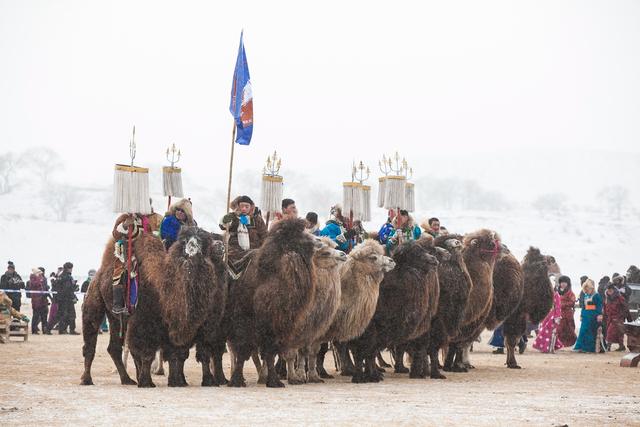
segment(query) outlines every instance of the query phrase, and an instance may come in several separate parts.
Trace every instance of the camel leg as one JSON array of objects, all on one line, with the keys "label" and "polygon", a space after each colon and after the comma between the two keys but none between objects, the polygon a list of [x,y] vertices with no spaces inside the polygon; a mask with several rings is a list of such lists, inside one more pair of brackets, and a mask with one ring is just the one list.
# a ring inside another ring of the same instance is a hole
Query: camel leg
[{"label": "camel leg", "polygon": [[81,385],[93,385],[91,371],[92,363],[94,359],[99,327],[98,323],[83,319],[83,329],[82,327],[84,345],[83,343],[84,371],[81,378]]},{"label": "camel leg", "polygon": [[211,366],[212,366],[215,383],[218,385],[224,385],[228,383],[228,381],[225,376],[223,367],[222,363],[225,346],[224,342],[214,346],[212,357]]},{"label": "camel leg", "polygon": [[439,349],[437,346],[430,346],[429,354],[430,360],[430,378],[435,379],[446,379],[446,376],[441,373],[439,369],[439,355],[438,357]]},{"label": "camel leg", "polygon": [[258,352],[253,352],[251,356],[252,362],[253,362],[256,369],[256,372],[260,372],[263,366],[259,356]]},{"label": "camel leg", "polygon": [[381,351],[378,351],[376,356],[377,362],[380,368],[391,368],[392,366],[384,360],[383,356]]},{"label": "camel leg", "polygon": [[266,361],[262,361],[260,367],[258,371],[258,384],[266,384],[267,380],[268,372]]},{"label": "camel leg", "polygon": [[[234,349],[233,353],[232,351],[234,361],[233,366],[232,374],[230,379],[226,386],[231,387],[246,387],[246,383],[245,379],[243,375],[243,370],[245,361],[249,358],[250,352],[245,352],[238,349]],[[229,346],[230,351],[232,346]]]},{"label": "camel leg", "polygon": [[318,371],[317,360],[318,362],[318,354],[321,348],[321,343],[316,343],[309,346],[308,357],[308,372],[307,374],[309,383],[321,383],[325,382],[321,379],[321,376]]},{"label": "camel leg", "polygon": [[168,387],[186,387],[188,384],[184,376],[184,362],[188,357],[189,351],[182,349],[173,349],[165,352],[169,359],[169,368]]},{"label": "camel leg", "polygon": [[133,358],[136,366],[138,385],[139,388],[152,388],[156,387],[152,380],[151,375],[151,365],[154,358],[153,356],[147,358],[143,358],[139,356],[134,356]]},{"label": "camel leg", "polygon": [[308,349],[307,347],[299,349],[298,354],[296,366],[296,374],[303,382],[307,383],[307,373],[308,361],[307,363],[308,355]]},{"label": "camel leg", "polygon": [[114,326],[110,328],[110,341],[107,350],[113,361],[119,374],[122,385],[136,385],[135,381],[131,379],[127,372],[122,359],[122,339],[118,336],[120,328],[120,323],[118,318],[117,322],[114,316],[109,315],[109,323]]},{"label": "camel leg", "polygon": [[280,380],[276,371],[275,366],[275,353],[265,353],[263,356],[266,362],[268,370],[268,373],[266,386],[272,388],[280,388],[285,386]]},{"label": "camel leg", "polygon": [[395,361],[394,372],[397,373],[410,373],[409,369],[404,365],[404,356],[406,349],[406,345],[399,345],[394,347],[394,357]]},{"label": "camel leg", "polygon": [[349,349],[346,343],[335,342],[334,344],[338,352],[338,356],[340,360],[340,366],[342,367],[340,375],[343,376],[353,376],[357,373],[356,367],[349,354]]},{"label": "camel leg", "polygon": [[465,346],[462,352],[462,364],[463,362],[465,368],[470,369],[475,369],[475,368],[470,362],[470,354],[472,346],[472,344],[470,345]]},{"label": "camel leg", "polygon": [[449,344],[449,345],[446,352],[443,370],[448,372],[453,371],[455,352],[456,354],[456,349],[454,344]]},{"label": "camel leg", "polygon": [[425,379],[425,368],[424,364],[426,355],[426,353],[423,348],[416,348],[412,355],[412,362],[410,367],[409,378],[416,379]]},{"label": "camel leg", "polygon": [[[297,385],[304,384],[305,381],[299,377],[298,373],[295,367],[295,363],[297,356],[297,350],[288,350],[282,354],[287,365],[287,380],[288,384],[293,385]],[[269,380],[267,377],[267,385]]]},{"label": "camel leg", "polygon": [[198,343],[196,346],[196,359],[201,365],[202,373],[202,377],[201,386],[206,387],[217,386],[219,385],[215,380],[210,368],[210,364],[212,357],[212,352],[210,348],[203,344]]},{"label": "camel leg", "polygon": [[280,379],[286,379],[288,378],[287,371],[287,364],[284,358],[280,355],[278,355],[278,359],[275,365],[276,370],[278,373]]},{"label": "camel leg", "polygon": [[160,376],[164,376],[165,375],[164,368],[164,364],[163,355],[161,350],[159,350],[156,355],[152,364],[151,369],[152,374]]},{"label": "camel leg", "polygon": [[353,367],[352,383],[366,383],[367,381],[365,377],[364,370],[364,356],[363,351],[359,348],[354,348],[353,350],[355,366]]},{"label": "camel leg", "polygon": [[315,363],[317,372],[320,378],[334,378],[325,370],[324,366],[325,356],[329,349],[329,344],[325,342],[321,344],[319,350],[317,354]]},{"label": "camel leg", "polygon": [[517,342],[519,337],[514,336],[510,335],[505,335],[505,342],[507,351],[507,355],[506,364],[508,368],[513,369],[522,369],[517,363],[515,356],[515,350]]}]

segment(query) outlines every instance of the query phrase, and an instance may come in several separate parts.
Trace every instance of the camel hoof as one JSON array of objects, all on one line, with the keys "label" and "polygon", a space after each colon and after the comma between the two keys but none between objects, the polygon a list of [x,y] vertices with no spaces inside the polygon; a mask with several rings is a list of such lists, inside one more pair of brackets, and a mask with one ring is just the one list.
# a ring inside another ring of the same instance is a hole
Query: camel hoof
[{"label": "camel hoof", "polygon": [[468,369],[466,367],[462,366],[454,366],[451,370],[451,372],[455,372],[466,373],[468,372]]},{"label": "camel hoof", "polygon": [[403,366],[399,366],[394,369],[395,374],[396,373],[401,374],[406,374],[410,372],[410,371],[407,367]]},{"label": "camel hoof", "polygon": [[377,366],[376,369],[380,372],[384,372],[382,373],[386,372],[385,368],[383,367]]},{"label": "camel hoof", "polygon": [[276,380],[268,381],[267,380],[266,387],[271,388],[283,388],[286,386],[278,379],[274,379]]},{"label": "camel hoof", "polygon": [[366,383],[366,381],[363,374],[359,373],[361,374],[353,374],[351,382],[354,383],[359,384]]},{"label": "camel hoof", "polygon": [[335,377],[329,374],[325,371],[326,372],[322,372],[319,374],[320,378],[327,379],[332,379]]},{"label": "camel hoof", "polygon": [[350,369],[346,368],[348,369],[343,369],[340,374],[342,376],[350,376],[352,377],[356,375],[356,371],[354,369]]},{"label": "camel hoof", "polygon": [[239,379],[235,378],[237,379],[232,378],[227,384],[228,387],[236,387],[234,388],[246,387],[246,382],[243,378]]},{"label": "camel hoof", "polygon": [[223,376],[222,378],[216,378],[215,380],[215,384],[218,385],[226,385],[230,382]]},{"label": "camel hoof", "polygon": [[308,378],[307,383],[324,383],[324,382],[319,376],[311,375]]},{"label": "camel hoof", "polygon": [[510,369],[521,369],[521,367],[520,366],[516,364],[517,365],[508,365],[507,367]]},{"label": "camel hoof", "polygon": [[138,384],[138,388],[154,388],[157,386],[151,381],[147,381],[149,382],[144,381],[146,382],[141,382]]},{"label": "camel hoof", "polygon": [[[300,385],[305,383],[305,381],[299,378],[289,378],[287,381],[289,385]],[[268,384],[267,385],[268,387]]]},{"label": "camel hoof", "polygon": [[201,385],[203,387],[218,387],[219,385],[214,379],[213,377],[209,378],[203,378]]},{"label": "camel hoof", "polygon": [[409,377],[411,379],[425,379],[426,377],[427,376],[422,373],[416,373],[410,372]]},{"label": "camel hoof", "polygon": [[80,385],[94,385],[94,384],[91,378],[82,378],[81,381]]},{"label": "camel hoof", "polygon": [[136,381],[130,378],[126,378],[121,381],[121,385],[137,385]]},{"label": "camel hoof", "polygon": [[435,373],[437,374],[431,374],[430,377],[432,379],[446,379],[446,376],[440,373]]}]

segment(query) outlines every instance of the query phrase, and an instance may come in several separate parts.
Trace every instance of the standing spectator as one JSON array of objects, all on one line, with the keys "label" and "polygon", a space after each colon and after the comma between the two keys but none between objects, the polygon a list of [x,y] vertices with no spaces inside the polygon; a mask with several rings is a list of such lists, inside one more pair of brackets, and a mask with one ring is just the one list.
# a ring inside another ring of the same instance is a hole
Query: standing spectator
[{"label": "standing spectator", "polygon": [[612,277],[612,282],[615,286],[628,305],[631,294],[631,289],[626,283],[625,276],[622,276],[617,273]]},{"label": "standing spectator", "polygon": [[[584,275],[580,277],[580,284],[581,290],[578,298],[579,306],[582,310],[584,307],[583,303],[584,297],[584,292],[582,289],[582,287],[585,282],[588,278],[588,277]],[[608,276],[606,276],[601,279],[599,283],[601,283],[604,279],[606,277],[608,282]],[[604,293],[600,296],[603,297]]]},{"label": "standing spectator", "polygon": [[561,298],[558,292],[554,290],[554,302],[553,307],[551,310],[543,320],[540,325],[539,331],[534,342],[533,347],[544,353],[551,353],[565,346],[558,336],[558,329],[561,319]]},{"label": "standing spectator", "polygon": [[575,310],[575,304],[576,298],[571,289],[571,279],[567,276],[560,276],[559,281],[558,292],[561,298],[561,320],[558,329],[558,337],[565,346],[573,346],[576,341],[574,314]]},{"label": "standing spectator", "polygon": [[165,245],[167,250],[177,239],[182,226],[192,226],[196,225],[193,217],[192,204],[189,199],[183,199],[171,206],[162,221],[160,228],[160,235]]},{"label": "standing spectator", "polygon": [[21,277],[15,270],[15,266],[13,262],[9,260],[7,270],[0,279],[0,289],[4,289],[12,291],[7,293],[12,302],[12,307],[19,312],[21,307],[21,289],[25,289],[25,285]]},{"label": "standing spectator", "polygon": [[96,273],[96,269],[89,269],[87,279],[82,283],[81,287],[80,292],[84,293],[83,294],[87,292],[89,288],[89,286]]},{"label": "standing spectator", "polygon": [[75,293],[78,289],[72,275],[73,264],[67,261],[63,266],[63,273],[56,281],[58,292],[58,314],[59,324],[58,328],[59,334],[66,334],[68,327],[70,335],[79,335],[76,331],[76,321],[75,304],[77,300]]},{"label": "standing spectator", "polygon": [[629,313],[628,306],[625,300],[614,283],[612,283],[607,287],[606,294],[606,298],[604,306],[604,315],[606,326],[606,331],[607,341],[609,345],[609,350],[611,350],[611,345],[615,343],[619,345],[616,351],[625,351],[624,340],[624,323],[625,319],[629,318]]},{"label": "standing spectator", "polygon": [[319,236],[320,232],[318,222],[318,217],[317,213],[313,212],[308,212],[305,217],[306,223],[306,231],[310,233],[315,236]]},{"label": "standing spectator", "polygon": [[378,239],[381,244],[385,246],[388,240],[389,235],[394,228],[392,223],[395,216],[395,210],[391,209],[389,211],[389,215],[385,224],[383,224],[378,233]]},{"label": "standing spectator", "polygon": [[591,279],[587,279],[584,283],[582,287],[584,294],[583,302],[584,308],[582,309],[580,318],[581,322],[580,331],[574,349],[575,351],[595,353],[596,349],[596,344],[597,332],[599,325],[602,321],[603,304],[602,299],[595,289],[595,284]]},{"label": "standing spectator", "polygon": [[48,311],[48,288],[46,282],[46,278],[43,271],[45,269],[33,268],[28,284],[28,290],[27,295],[31,300],[33,314],[32,318],[31,331],[32,334],[39,334],[39,325],[42,324],[42,330],[43,334],[49,334],[47,322]]},{"label": "standing spectator", "polygon": [[290,199],[282,199],[282,219],[298,219],[298,211],[294,200]]},{"label": "standing spectator", "polygon": [[[48,322],[48,328],[49,334],[55,327],[58,322],[57,317],[58,308],[57,295],[57,286],[56,281],[59,274],[52,272],[50,275],[49,280],[50,284],[49,288],[53,291],[51,298],[51,306],[49,311]],[[60,273],[61,269],[58,270]]]}]

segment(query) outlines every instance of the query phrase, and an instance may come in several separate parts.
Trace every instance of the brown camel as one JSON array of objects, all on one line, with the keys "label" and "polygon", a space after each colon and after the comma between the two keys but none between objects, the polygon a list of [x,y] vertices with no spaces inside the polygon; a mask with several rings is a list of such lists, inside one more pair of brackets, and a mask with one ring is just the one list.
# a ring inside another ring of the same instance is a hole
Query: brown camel
[{"label": "brown camel", "polygon": [[139,387],[154,387],[149,370],[159,347],[169,363],[168,386],[173,387],[187,386],[183,368],[191,346],[196,344],[196,358],[202,367],[202,386],[216,386],[221,383],[211,373],[209,365],[212,356],[219,358],[220,368],[223,349],[217,339],[226,299],[225,269],[223,259],[223,244],[220,238],[196,227],[189,227],[182,230],[177,240],[170,248],[160,268],[148,274],[157,276],[155,289],[146,289],[140,296],[140,301],[129,322],[130,331],[127,335],[127,342],[137,367]]},{"label": "brown camel", "polygon": [[463,259],[472,282],[471,290],[469,295],[468,302],[463,312],[463,319],[460,332],[450,343],[444,367],[445,371],[465,372],[473,366],[467,361],[468,349],[473,341],[477,338],[484,327],[484,322],[491,309],[493,294],[493,271],[500,248],[500,237],[495,231],[482,229],[468,234],[463,238]]},{"label": "brown camel", "polygon": [[[323,247],[314,253],[312,260],[315,268],[315,277],[316,291],[311,308],[304,322],[298,324],[291,337],[288,341],[289,348],[282,352],[287,364],[288,383],[294,385],[303,383],[307,381],[317,383],[322,381],[317,374],[315,365],[316,355],[320,345],[319,339],[327,332],[333,321],[339,306],[341,298],[340,269],[347,257],[344,252],[335,250],[336,244],[327,238],[322,238]],[[316,350],[309,362],[309,374],[307,380],[305,370],[304,361],[312,350]],[[299,362],[298,367],[294,366],[299,352]]]},{"label": "brown camel", "polygon": [[[437,309],[437,296],[432,299],[438,293],[433,288],[438,286],[437,269],[438,261],[430,252],[435,253],[435,249],[416,242],[409,242],[401,245],[394,252],[392,257],[397,267],[386,274],[380,285],[380,292],[374,316],[362,335],[348,343],[355,357],[356,372],[352,379],[353,383],[380,382],[384,377],[375,365],[375,358],[378,350],[406,343],[423,335],[429,330],[431,316]],[[419,352],[427,350],[420,347]]]},{"label": "brown camel", "polygon": [[[119,316],[112,315],[113,291],[112,278],[116,260],[114,253],[115,239],[112,235],[107,244],[102,257],[101,265],[91,283],[82,306],[84,371],[81,380],[81,385],[93,385],[91,374],[91,368],[95,353],[98,331],[105,315],[107,316],[109,323],[110,342],[107,350],[115,365],[123,385],[133,385],[137,383],[129,377],[122,360],[122,348],[127,325],[121,325]],[[155,286],[154,282],[157,278],[150,274],[162,265],[166,254],[162,242],[150,233],[143,233],[133,241],[133,248],[138,260],[140,270],[139,283],[139,291],[142,292],[146,289]],[[117,225],[122,223],[127,228],[131,222],[130,215],[120,215],[116,223],[113,234],[117,236],[116,229]]]},{"label": "brown camel", "polygon": [[520,338],[526,331],[527,320],[535,324],[543,320],[553,306],[553,291],[549,275],[549,265],[555,265],[555,258],[542,255],[538,248],[530,247],[522,262],[522,266],[524,282],[524,290],[523,297],[517,309],[505,320],[503,332],[507,351],[507,367],[513,369],[520,369],[515,357],[515,347]]},{"label": "brown camel", "polygon": [[285,387],[278,377],[274,364],[275,356],[291,347],[297,331],[304,324],[311,310],[316,291],[315,268],[313,264],[313,254],[324,245],[305,230],[305,221],[297,219],[285,219],[274,224],[261,247],[249,254],[249,264],[239,282],[231,289],[232,307],[232,315],[229,343],[235,358],[234,369],[228,386],[241,387],[246,385],[243,373],[244,364],[255,349],[259,349],[262,357],[267,365],[267,387]]},{"label": "brown camel", "polygon": [[[394,269],[395,263],[392,259],[384,255],[384,249],[376,240],[366,240],[365,242],[355,247],[349,254],[340,274],[341,292],[341,298],[338,310],[332,324],[320,342],[333,341],[337,343],[345,343],[360,336],[370,322],[375,312],[379,293],[379,287],[385,273]],[[346,351],[346,343],[341,347],[341,360],[343,366],[351,360]],[[311,354],[318,351],[313,349]],[[316,347],[320,346],[317,341]],[[350,375],[354,375],[352,370]]]},{"label": "brown camel", "polygon": [[490,330],[493,330],[515,311],[518,307],[522,299],[524,290],[524,281],[522,267],[519,262],[508,249],[506,245],[502,244],[495,264],[493,276],[493,289],[494,289],[492,306],[485,322],[485,327]]}]

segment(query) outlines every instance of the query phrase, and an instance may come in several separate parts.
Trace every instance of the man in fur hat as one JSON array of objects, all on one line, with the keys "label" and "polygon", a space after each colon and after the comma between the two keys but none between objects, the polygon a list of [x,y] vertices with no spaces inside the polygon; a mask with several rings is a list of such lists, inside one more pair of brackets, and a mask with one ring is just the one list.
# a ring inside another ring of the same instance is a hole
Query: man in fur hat
[{"label": "man in fur hat", "polygon": [[15,266],[13,262],[9,260],[6,272],[2,276],[0,279],[0,289],[7,289],[15,292],[9,292],[8,295],[12,302],[12,306],[15,310],[20,311],[21,305],[21,294],[20,290],[25,289],[25,285],[21,277],[15,270]]},{"label": "man in fur hat", "polygon": [[191,201],[188,199],[183,199],[172,205],[162,221],[160,228],[160,236],[164,243],[167,250],[177,239],[182,226],[195,226],[196,224],[193,218],[192,205]]},{"label": "man in fur hat", "polygon": [[242,258],[248,249],[257,249],[262,245],[267,233],[267,228],[260,211],[249,196],[244,195],[234,199],[232,205],[233,211],[226,214],[222,219],[220,226],[221,230],[225,230],[229,233],[228,248],[228,257],[230,261],[235,262]]}]

